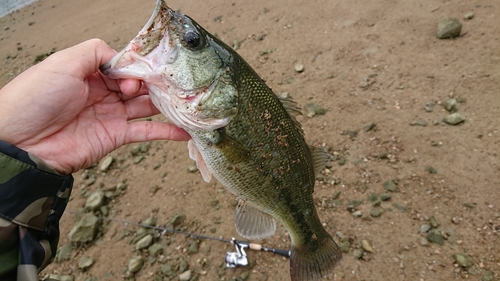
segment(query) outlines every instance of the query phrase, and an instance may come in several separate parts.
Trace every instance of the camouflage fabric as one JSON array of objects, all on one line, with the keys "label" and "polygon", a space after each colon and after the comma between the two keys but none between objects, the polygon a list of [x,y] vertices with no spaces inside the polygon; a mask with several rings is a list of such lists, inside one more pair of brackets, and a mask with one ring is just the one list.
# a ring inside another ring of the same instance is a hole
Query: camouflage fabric
[{"label": "camouflage fabric", "polygon": [[6,142],[0,141],[0,280],[38,280],[38,273],[52,261],[55,255],[60,234],[59,229],[59,221],[66,207],[73,183],[73,178],[70,174],[65,176],[59,174],[38,158]]}]

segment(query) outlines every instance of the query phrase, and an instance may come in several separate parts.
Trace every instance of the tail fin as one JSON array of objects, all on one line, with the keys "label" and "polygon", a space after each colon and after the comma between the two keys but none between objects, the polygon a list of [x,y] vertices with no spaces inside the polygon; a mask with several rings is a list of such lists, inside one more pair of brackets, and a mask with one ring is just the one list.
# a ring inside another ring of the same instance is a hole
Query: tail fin
[{"label": "tail fin", "polygon": [[292,251],[290,261],[290,272],[292,281],[308,281],[317,280],[332,271],[342,256],[341,250],[330,235],[325,231],[326,236],[322,238],[310,241],[306,244],[298,246],[292,247]]}]

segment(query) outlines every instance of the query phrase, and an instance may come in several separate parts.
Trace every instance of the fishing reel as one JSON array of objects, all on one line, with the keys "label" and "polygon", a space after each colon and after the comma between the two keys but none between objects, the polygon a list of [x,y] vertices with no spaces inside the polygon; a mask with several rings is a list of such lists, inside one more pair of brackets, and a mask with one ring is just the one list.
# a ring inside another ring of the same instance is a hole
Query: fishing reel
[{"label": "fishing reel", "polygon": [[239,242],[234,238],[233,237],[231,243],[235,245],[236,251],[237,252],[227,252],[225,257],[226,265],[227,268],[235,268],[239,266],[247,266],[249,263],[244,249],[249,247],[249,244],[244,244]]}]

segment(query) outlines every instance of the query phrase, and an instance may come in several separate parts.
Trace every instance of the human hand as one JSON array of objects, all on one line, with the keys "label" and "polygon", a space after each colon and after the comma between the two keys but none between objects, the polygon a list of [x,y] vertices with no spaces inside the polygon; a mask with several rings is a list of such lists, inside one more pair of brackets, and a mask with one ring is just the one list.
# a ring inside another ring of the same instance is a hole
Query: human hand
[{"label": "human hand", "polygon": [[164,139],[177,140],[188,140],[189,136],[185,131],[169,123],[146,121],[129,121],[133,119],[147,117],[159,113],[147,94],[147,90],[138,80],[112,80],[98,71],[99,66],[109,61],[117,53],[103,41],[98,39],[92,39],[67,49],[55,53],[42,62],[26,70],[0,90],[0,139],[10,143],[39,157],[61,174],[68,174],[89,166],[96,162],[110,152],[127,143]]}]

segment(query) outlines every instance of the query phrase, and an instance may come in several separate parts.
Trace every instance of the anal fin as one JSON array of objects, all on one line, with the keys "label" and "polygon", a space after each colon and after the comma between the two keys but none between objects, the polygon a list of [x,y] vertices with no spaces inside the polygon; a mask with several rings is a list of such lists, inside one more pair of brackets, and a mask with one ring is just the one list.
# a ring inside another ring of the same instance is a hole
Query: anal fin
[{"label": "anal fin", "polygon": [[236,211],[235,224],[237,232],[243,237],[249,239],[263,239],[269,237],[273,235],[276,229],[276,223],[273,217],[259,210],[254,207],[249,203],[241,199],[240,198]]},{"label": "anal fin", "polygon": [[200,152],[192,140],[189,140],[188,143],[189,156],[192,160],[196,161],[197,167],[206,183],[211,181],[212,175],[207,166]]}]

